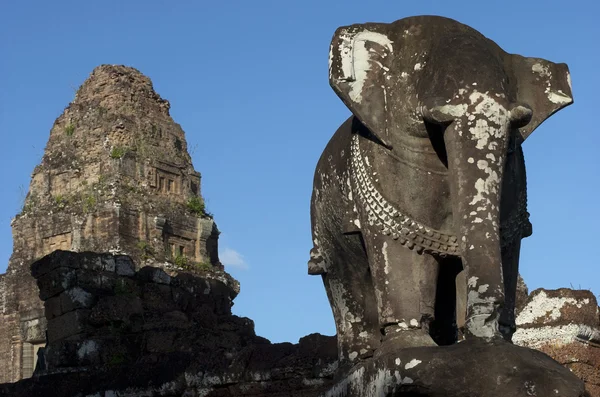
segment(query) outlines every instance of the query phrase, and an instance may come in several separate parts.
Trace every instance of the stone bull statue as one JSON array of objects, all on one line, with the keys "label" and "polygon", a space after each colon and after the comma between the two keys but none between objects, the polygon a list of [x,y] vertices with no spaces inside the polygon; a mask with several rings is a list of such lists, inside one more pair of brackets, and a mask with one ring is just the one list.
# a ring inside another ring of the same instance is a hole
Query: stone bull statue
[{"label": "stone bull statue", "polygon": [[[329,77],[332,88],[352,112],[327,145],[316,167],[311,205],[313,245],[308,273],[322,275],[337,327],[340,360],[342,364],[406,347],[431,346],[455,341],[456,291],[466,295],[466,338],[475,337],[487,340],[510,339],[515,329],[514,309],[521,238],[532,234],[526,206],[526,182],[522,143],[547,117],[573,102],[567,65],[507,53],[490,40],[466,25],[442,17],[424,16],[403,19],[392,23],[369,23],[338,28],[332,40],[329,59]],[[455,285],[456,274],[465,269],[464,285]]]}]

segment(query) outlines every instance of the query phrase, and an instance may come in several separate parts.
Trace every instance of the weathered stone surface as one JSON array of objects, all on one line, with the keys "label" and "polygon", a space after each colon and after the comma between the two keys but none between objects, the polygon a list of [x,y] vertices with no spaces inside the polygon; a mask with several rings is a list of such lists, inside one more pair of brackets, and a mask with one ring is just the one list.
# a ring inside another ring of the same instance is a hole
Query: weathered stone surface
[{"label": "weathered stone surface", "polygon": [[80,334],[87,330],[88,330],[87,322],[90,312],[89,310],[79,309],[81,310],[75,310],[67,313],[48,321],[47,337],[48,343],[52,343],[68,337]]},{"label": "weathered stone surface", "polygon": [[[9,395],[15,397],[34,395],[54,396],[65,395],[104,395],[137,396],[143,395],[236,397],[241,396],[316,396],[330,386],[337,363],[336,339],[315,334],[302,338],[298,344],[285,343],[273,344],[255,334],[253,320],[232,315],[231,308],[236,285],[226,284],[216,279],[182,274],[170,278],[171,282],[166,284],[163,270],[145,267],[132,275],[118,275],[119,256],[115,262],[114,289],[85,289],[77,284],[67,291],[87,291],[93,298],[84,300],[90,309],[82,310],[70,301],[73,310],[64,313],[59,296],[47,299],[47,312],[52,315],[48,328],[49,343],[44,354],[45,364],[33,380],[25,380],[13,385],[0,385],[0,396]],[[96,262],[93,253],[76,254],[59,251],[51,255],[54,261],[62,256],[71,261],[68,269],[75,272],[86,287],[94,276],[108,274],[106,266],[96,267],[88,265]],[[102,263],[111,263],[111,255],[97,254]],[[52,284],[40,283],[40,288],[53,288]],[[51,273],[40,272],[40,281]],[[56,265],[51,272],[64,268]]]},{"label": "weathered stone surface", "polygon": [[524,308],[518,313],[517,320],[518,329],[513,338],[514,343],[521,345],[535,348],[546,343],[569,343],[574,341],[580,332],[599,328],[599,312],[597,300],[592,292],[584,290],[573,290],[564,288],[556,290],[539,289],[532,292]]},{"label": "weathered stone surface", "polygon": [[596,298],[592,292],[585,290],[574,290],[563,288],[556,290],[537,289],[531,293],[523,309],[519,312],[516,320],[519,327],[513,337],[513,342],[519,345],[534,348],[547,354],[569,369],[577,376],[585,381],[586,387],[591,397],[600,397],[600,312]]},{"label": "weathered stone surface", "polygon": [[[159,265],[174,271],[205,272],[224,278],[218,256],[218,230],[212,218],[205,210],[200,191],[200,174],[194,170],[187,148],[184,131],[169,115],[169,103],[154,91],[151,81],[134,68],[116,65],[102,65],[95,69],[77,92],[75,98],[53,124],[41,163],[34,170],[24,207],[12,222],[14,247],[6,275],[2,277],[2,310],[0,322],[7,325],[0,329],[0,382],[21,379],[25,374],[19,357],[27,353],[26,336],[19,333],[22,312],[43,309],[35,283],[30,274],[29,264],[56,250],[126,253],[140,266],[148,264]],[[118,257],[103,258],[91,257],[79,264],[80,268],[128,276],[134,275],[133,261]],[[64,256],[59,263],[46,256],[47,263],[40,262],[33,270],[34,277],[53,272],[57,266],[69,268],[69,261]],[[113,287],[110,275],[88,278],[86,288],[107,292]],[[45,289],[46,293],[57,294],[67,290],[68,286],[55,285],[55,290]]]},{"label": "weathered stone surface", "polygon": [[134,321],[136,316],[142,317],[144,312],[141,297],[130,295],[114,295],[101,298],[96,305],[92,308],[89,319],[90,324],[98,327],[116,323],[121,323],[128,327]]},{"label": "weathered stone surface", "polygon": [[133,276],[135,273],[135,266],[132,260],[126,256],[120,255],[116,257],[116,271],[117,275],[122,276]]},{"label": "weathered stone surface", "polygon": [[94,296],[90,293],[78,286],[65,291],[59,295],[61,309],[61,313],[66,313],[76,309],[81,309],[90,308],[94,303]]},{"label": "weathered stone surface", "polygon": [[[508,53],[473,28],[451,19],[435,16],[415,16],[388,23],[355,24],[338,28],[332,38],[329,57],[329,84],[352,113],[333,135],[316,166],[311,204],[312,243],[308,273],[322,276],[338,330],[340,360],[349,365],[377,353],[412,346],[431,346],[456,342],[456,294],[464,305],[466,337],[510,339],[515,329],[520,241],[531,234],[527,204],[526,179],[522,142],[546,119],[573,102],[567,65]],[[456,286],[456,275],[463,270],[462,283]]]},{"label": "weathered stone surface", "polygon": [[44,300],[50,297],[56,296],[74,286],[76,281],[76,274],[74,270],[69,268],[56,268],[45,274],[39,279],[39,282],[42,287],[40,291],[40,299]]},{"label": "weathered stone surface", "polygon": [[547,356],[537,351],[515,346],[503,341],[488,342],[472,339],[452,346],[409,348],[374,359],[370,359],[354,367],[322,397],[362,397],[366,396],[379,397],[408,396],[449,397],[510,397],[542,396],[583,397],[585,392],[583,382],[568,370]]}]

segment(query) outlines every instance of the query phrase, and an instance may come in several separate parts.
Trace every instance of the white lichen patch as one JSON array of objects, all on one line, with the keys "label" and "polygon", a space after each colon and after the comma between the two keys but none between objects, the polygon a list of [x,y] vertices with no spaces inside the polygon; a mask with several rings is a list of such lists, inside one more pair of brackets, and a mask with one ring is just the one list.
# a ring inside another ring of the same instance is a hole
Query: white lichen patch
[{"label": "white lichen patch", "polygon": [[532,298],[518,316],[516,320],[516,325],[522,325],[535,323],[539,320],[543,320],[547,319],[552,320],[557,320],[561,315],[561,309],[568,304],[573,305],[580,309],[584,305],[589,304],[589,299],[585,298],[580,300],[570,297],[548,297],[545,291],[541,290]]},{"label": "white lichen patch", "polygon": [[494,98],[485,93],[475,91],[470,94],[469,99],[471,105],[475,105],[474,110],[476,117],[476,121],[475,126],[471,127],[469,131],[473,139],[477,140],[477,149],[483,149],[490,139],[499,138],[506,133],[505,129],[509,122],[508,113],[507,109]]},{"label": "white lichen patch", "polygon": [[410,326],[415,327],[419,327],[419,321],[415,319],[411,319],[410,322]]},{"label": "white lichen patch", "polygon": [[421,70],[422,68],[422,64],[420,63],[416,63],[414,66],[414,70],[417,71]]},{"label": "white lichen patch", "polygon": [[572,98],[565,94],[560,90],[556,91],[558,92],[549,92],[548,95],[548,99],[552,102],[556,104],[564,104],[572,102]]},{"label": "white lichen patch", "polygon": [[407,370],[415,367],[421,363],[422,361],[417,359],[413,359],[405,365],[405,369]]},{"label": "white lichen patch", "polygon": [[476,287],[478,279],[478,277],[473,276],[469,278],[468,283],[468,287],[472,288]]},{"label": "white lichen patch", "polygon": [[[393,51],[392,42],[388,37],[380,33],[374,32],[368,30],[364,30],[354,35],[341,35],[340,44],[338,48],[341,64],[342,79],[346,80],[350,86],[349,98],[356,103],[362,102],[362,93],[368,73],[371,68],[373,63],[377,62],[382,69],[382,72],[385,72],[383,65],[373,58],[374,53],[369,50],[367,42],[374,42],[386,48],[390,53]],[[333,62],[333,55],[330,55],[330,62]]]},{"label": "white lichen patch", "polygon": [[461,104],[457,105],[449,104],[444,104],[446,105],[438,106],[436,110],[446,115],[452,116],[456,118],[460,118],[461,117],[466,113],[468,106],[467,104]]},{"label": "white lichen patch", "polygon": [[481,338],[489,339],[495,336],[499,335],[498,324],[497,320],[488,321],[489,315],[475,315],[468,318],[466,322],[466,327],[472,335]]},{"label": "white lichen patch", "polygon": [[67,293],[72,302],[76,303],[82,306],[87,307],[91,301],[93,297],[90,293],[78,287],[75,287],[65,292]]},{"label": "white lichen patch", "polygon": [[[539,74],[540,78],[541,79],[545,80],[545,86],[546,84],[545,93],[547,96],[549,101],[556,104],[567,104],[572,102],[572,98],[560,90],[553,90],[552,83],[552,73],[550,69],[547,65],[543,65],[539,63],[537,63],[532,66],[532,72]],[[571,90],[572,90],[571,86],[570,75],[568,71],[566,75],[567,82]]]},{"label": "white lichen patch", "polygon": [[77,351],[78,358],[81,360],[87,357],[88,357],[94,353],[97,352],[98,348],[97,343],[93,341],[88,340],[83,342]]},{"label": "white lichen patch", "polygon": [[382,253],[384,261],[384,272],[386,275],[389,274],[390,268],[388,254],[387,250],[388,246],[387,242],[384,242],[382,248]]},{"label": "white lichen patch", "polygon": [[513,343],[520,346],[532,348],[538,348],[546,344],[550,343],[555,346],[559,346],[569,344],[576,341],[576,337],[581,326],[577,324],[567,324],[569,325],[553,326],[546,326],[531,328],[517,328],[517,329],[512,338]]},{"label": "white lichen patch", "polygon": [[548,67],[539,63],[537,63],[532,66],[532,70],[533,72],[538,74],[543,77],[549,77],[551,76],[551,72],[550,72]]},{"label": "white lichen patch", "polygon": [[332,298],[335,304],[334,306],[338,308],[341,319],[339,326],[340,326],[340,331],[344,332],[348,329],[352,328],[352,323],[361,323],[361,318],[354,315],[349,306],[347,300],[346,295],[346,291],[344,287],[341,282],[331,279],[330,284]]},{"label": "white lichen patch", "polygon": [[478,337],[485,338],[491,338],[498,335],[498,323],[495,319],[490,322],[490,317],[494,312],[494,304],[495,300],[493,296],[485,297],[481,295],[489,289],[489,284],[480,285],[476,290],[478,277],[471,277],[468,281],[468,287],[467,304],[469,309],[470,315],[467,319],[465,324],[470,333]]}]

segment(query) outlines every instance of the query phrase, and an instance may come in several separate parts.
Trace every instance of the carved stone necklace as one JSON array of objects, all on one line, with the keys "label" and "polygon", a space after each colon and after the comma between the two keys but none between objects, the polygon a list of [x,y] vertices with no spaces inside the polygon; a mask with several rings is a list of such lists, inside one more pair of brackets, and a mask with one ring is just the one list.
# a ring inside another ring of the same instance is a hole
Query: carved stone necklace
[{"label": "carved stone necklace", "polygon": [[[442,256],[459,256],[459,248],[456,236],[429,227],[413,219],[398,209],[383,197],[381,193],[377,190],[367,169],[363,157],[360,152],[360,141],[359,134],[353,134],[351,144],[351,177],[353,188],[363,205],[370,224],[378,227],[384,235],[390,236],[409,248],[415,250],[419,253],[426,252]],[[523,224],[527,221],[526,203],[519,201],[519,207],[515,215],[509,218],[501,227],[502,246],[509,245],[517,237],[522,237]]]}]

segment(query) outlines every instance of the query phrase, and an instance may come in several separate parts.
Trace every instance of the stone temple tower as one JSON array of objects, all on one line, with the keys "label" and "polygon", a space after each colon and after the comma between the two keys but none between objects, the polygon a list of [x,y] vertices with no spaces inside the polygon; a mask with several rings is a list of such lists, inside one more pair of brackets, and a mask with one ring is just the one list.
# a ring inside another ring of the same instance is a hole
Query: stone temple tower
[{"label": "stone temple tower", "polygon": [[38,289],[30,273],[30,263],[55,250],[114,252],[130,255],[139,266],[149,264],[163,266],[172,271],[208,271],[222,269],[218,256],[218,231],[212,217],[206,213],[200,191],[201,175],[193,168],[183,130],[169,115],[170,104],[155,92],[150,80],[135,69],[123,66],[103,65],[95,69],[77,92],[74,100],[53,125],[41,164],[34,169],[28,195],[21,213],[12,222],[14,248],[6,274],[0,276],[0,383],[11,382],[31,376],[35,366],[37,349],[44,345],[46,324],[43,305],[38,297]]}]

